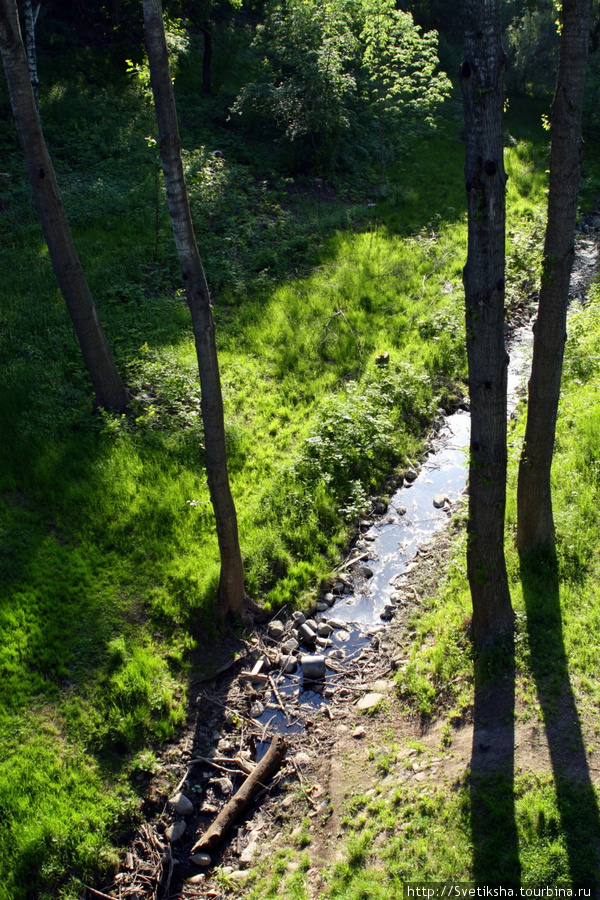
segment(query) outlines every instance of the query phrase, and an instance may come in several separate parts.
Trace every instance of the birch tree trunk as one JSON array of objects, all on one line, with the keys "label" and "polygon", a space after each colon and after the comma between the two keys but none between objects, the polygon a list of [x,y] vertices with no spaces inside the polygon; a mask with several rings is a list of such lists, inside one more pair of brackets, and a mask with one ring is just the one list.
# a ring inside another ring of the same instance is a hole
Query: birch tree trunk
[{"label": "birch tree trunk", "polygon": [[165,38],[161,0],[143,0],[146,41],[160,140],[160,152],[172,225],[193,325],[201,386],[201,407],[204,429],[208,483],[215,516],[221,559],[221,570],[219,592],[219,613],[241,612],[246,604],[243,567],[239,543],[236,512],[230,488],[227,466],[223,406],[213,318],[209,292],[194,233],[182,163],[176,110]]},{"label": "birch tree trunk", "polygon": [[513,627],[513,617],[504,554],[504,528],[507,452],[506,444],[507,356],[504,339],[505,192],[502,131],[504,54],[501,44],[499,0],[464,0],[464,55],[460,70],[466,137],[465,181],[468,204],[468,256],[463,272],[466,308],[466,324],[471,420],[467,568],[473,607],[473,629],[476,642],[481,645]]},{"label": "birch tree trunk", "polygon": [[37,69],[37,59],[35,37],[35,28],[40,9],[40,4],[38,3],[34,12],[32,0],[23,0],[23,12],[25,28],[25,43],[28,69],[36,106],[39,107],[39,81]]},{"label": "birch tree trunk", "polygon": [[15,0],[0,0],[0,52],[3,61],[14,118],[34,195],[35,204],[40,219],[55,273],[73,323],[86,365],[92,380],[97,405],[111,409],[124,410],[128,403],[127,392],[118,372],[102,328],[77,252],[66,216],[52,163],[43,136],[28,69]]},{"label": "birch tree trunk", "polygon": [[517,543],[520,552],[546,544],[553,544],[555,538],[551,491],[551,473],[564,350],[567,334],[566,325],[570,278],[574,256],[574,235],[581,170],[581,118],[590,28],[591,0],[562,0],[562,29],[556,91],[552,105],[551,126],[551,147],[547,226],[546,230],[538,312],[534,333],[532,369],[528,387],[528,405],[526,429],[519,469],[517,504],[518,508]]}]

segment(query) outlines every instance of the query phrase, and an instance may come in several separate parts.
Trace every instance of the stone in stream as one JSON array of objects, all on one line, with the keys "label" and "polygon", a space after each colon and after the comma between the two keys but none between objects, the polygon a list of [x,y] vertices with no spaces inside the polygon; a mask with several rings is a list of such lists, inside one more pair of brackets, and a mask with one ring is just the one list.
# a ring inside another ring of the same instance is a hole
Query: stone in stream
[{"label": "stone in stream", "polygon": [[362,711],[365,711],[373,708],[377,706],[384,696],[383,694],[375,692],[371,692],[360,698],[357,704],[357,708]]},{"label": "stone in stream", "polygon": [[338,648],[333,650],[329,653],[329,659],[340,660],[344,660],[346,656],[346,651],[342,648]]},{"label": "stone in stream", "polygon": [[333,628],[331,629],[345,629],[345,623],[340,620],[333,618],[327,620],[327,624]]},{"label": "stone in stream", "polygon": [[281,670],[283,674],[292,674],[296,671],[297,665],[297,661],[293,655],[289,655],[282,658],[281,663]]},{"label": "stone in stream", "polygon": [[177,815],[186,816],[192,814],[194,810],[194,806],[190,799],[181,793],[178,793],[169,799],[168,803],[169,805]]},{"label": "stone in stream", "polygon": [[325,602],[321,601],[320,601],[316,603],[316,608],[317,612],[322,612],[326,611],[329,607],[329,604]]},{"label": "stone in stream", "polygon": [[211,858],[208,854],[202,853],[198,853],[190,856],[190,861],[196,865],[203,867],[208,867],[211,863]]},{"label": "stone in stream", "polygon": [[396,609],[394,605],[390,603],[386,603],[380,613],[380,618],[385,621],[388,621],[392,619],[396,611]]},{"label": "stone in stream", "polygon": [[185,832],[187,827],[185,822],[182,819],[169,826],[165,831],[165,837],[170,843],[174,843],[182,837]]},{"label": "stone in stream", "polygon": [[306,619],[305,615],[299,611],[295,611],[292,615],[292,622],[295,624],[293,625],[298,627],[305,623]]},{"label": "stone in stream", "polygon": [[433,506],[438,509],[443,509],[447,501],[449,502],[448,498],[444,495],[439,493],[434,495],[433,500]]},{"label": "stone in stream", "polygon": [[339,629],[341,630],[338,630],[336,636],[338,640],[342,642],[346,642],[350,638],[350,634],[347,630],[343,629]]},{"label": "stone in stream", "polygon": [[369,567],[365,565],[360,565],[362,566],[357,566],[357,572],[364,577],[368,579],[372,578],[374,574],[373,570]]},{"label": "stone in stream", "polygon": [[407,508],[403,506],[398,506],[397,508],[396,506],[396,511],[400,516],[404,516],[407,512]]},{"label": "stone in stream", "polygon": [[281,621],[275,619],[269,623],[268,628],[268,634],[271,639],[275,640],[279,640],[282,638],[285,631],[285,627]]},{"label": "stone in stream", "polygon": [[404,477],[407,482],[410,483],[414,482],[418,477],[418,472],[412,468],[405,472]]},{"label": "stone in stream", "polygon": [[264,705],[259,701],[255,701],[252,705],[250,711],[250,716],[254,718],[258,718],[264,713],[265,709]]},{"label": "stone in stream", "polygon": [[317,627],[317,633],[320,637],[324,638],[328,638],[332,634],[334,629],[331,625],[326,622],[321,622]]},{"label": "stone in stream", "polygon": [[298,649],[299,645],[298,641],[294,638],[288,638],[282,645],[282,650],[286,651],[287,653],[291,653]]},{"label": "stone in stream", "polygon": [[323,600],[328,606],[332,606],[335,602],[336,598],[335,598],[334,594],[329,592],[324,596]]}]

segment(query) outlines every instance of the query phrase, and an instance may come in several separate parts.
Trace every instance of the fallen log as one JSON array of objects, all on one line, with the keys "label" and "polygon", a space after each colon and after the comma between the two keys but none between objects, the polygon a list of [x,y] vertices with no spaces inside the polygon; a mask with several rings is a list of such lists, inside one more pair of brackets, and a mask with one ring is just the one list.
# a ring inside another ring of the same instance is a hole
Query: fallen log
[{"label": "fallen log", "polygon": [[215,820],[192,847],[191,854],[211,851],[221,843],[230,828],[241,816],[250,804],[254,796],[269,780],[281,766],[286,755],[287,749],[287,743],[283,735],[277,735],[273,738],[270,748],[251,774],[246,778],[240,788],[224,807]]}]

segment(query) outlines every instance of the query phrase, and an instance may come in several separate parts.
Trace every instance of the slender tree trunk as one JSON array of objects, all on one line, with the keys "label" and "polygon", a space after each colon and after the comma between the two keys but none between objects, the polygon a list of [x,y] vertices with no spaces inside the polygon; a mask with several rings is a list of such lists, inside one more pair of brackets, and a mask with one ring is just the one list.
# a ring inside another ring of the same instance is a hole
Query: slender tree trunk
[{"label": "slender tree trunk", "polygon": [[112,409],[123,410],[127,404],[127,393],[118,372],[103,331],[75,246],[63,206],[51,160],[46,147],[34,98],[22,40],[15,0],[0,0],[0,47],[17,131],[24,154],[38,212],[54,269],[77,335],[84,359],[92,380],[97,405]]},{"label": "slender tree trunk", "polygon": [[473,606],[473,629],[476,642],[481,645],[513,627],[513,617],[504,554],[504,527],[507,453],[506,434],[507,355],[504,340],[505,192],[502,131],[504,54],[501,44],[499,0],[464,0],[464,57],[460,69],[466,132],[465,180],[468,202],[468,254],[463,276],[465,291],[467,344],[471,414],[467,567]]},{"label": "slender tree trunk", "polygon": [[146,41],[151,74],[151,81],[159,129],[161,158],[171,219],[189,307],[191,312],[198,361],[201,390],[201,406],[204,428],[208,482],[214,510],[221,558],[221,573],[219,591],[219,614],[242,611],[245,605],[244,576],[238,534],[236,513],[228,479],[222,395],[210,296],[194,234],[183,170],[175,103],[164,31],[161,0],[143,0]]},{"label": "slender tree trunk", "polygon": [[211,28],[209,24],[205,23],[200,29],[204,38],[204,48],[202,64],[202,89],[205,94],[211,94],[211,71],[213,44],[213,37]]},{"label": "slender tree trunk", "polygon": [[37,68],[37,61],[35,37],[35,28],[40,9],[40,4],[38,3],[35,10],[33,8],[32,0],[24,0],[23,5],[23,9],[25,29],[25,37],[27,61],[30,78],[36,106],[37,108],[39,104],[39,82]]},{"label": "slender tree trunk", "polygon": [[554,542],[554,525],[550,481],[565,340],[570,278],[574,256],[574,235],[581,170],[581,117],[590,27],[590,0],[562,0],[562,28],[557,85],[552,107],[551,126],[551,149],[547,224],[543,257],[538,315],[534,330],[532,371],[528,387],[528,407],[525,437],[519,468],[517,543],[520,551]]}]

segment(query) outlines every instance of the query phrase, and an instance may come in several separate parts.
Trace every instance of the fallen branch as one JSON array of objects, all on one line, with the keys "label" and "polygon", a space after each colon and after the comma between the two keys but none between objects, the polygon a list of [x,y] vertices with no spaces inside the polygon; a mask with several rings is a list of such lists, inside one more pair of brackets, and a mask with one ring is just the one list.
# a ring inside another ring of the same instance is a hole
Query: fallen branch
[{"label": "fallen branch", "polygon": [[277,703],[280,709],[284,715],[288,724],[289,724],[290,719],[287,711],[283,704],[282,700],[274,680],[270,674],[268,678],[269,683]]},{"label": "fallen branch", "polygon": [[211,825],[193,846],[191,853],[210,852],[221,843],[230,828],[242,815],[250,804],[254,796],[269,780],[281,766],[287,752],[287,743],[283,735],[277,735],[273,738],[270,748],[251,774],[247,777],[238,791],[228,802]]}]

